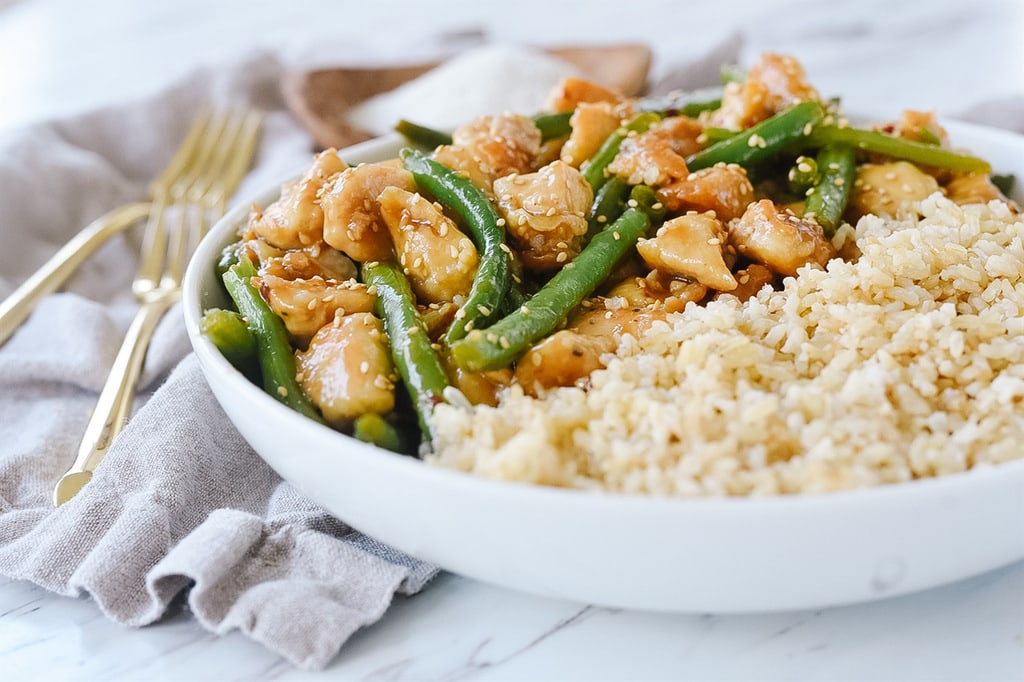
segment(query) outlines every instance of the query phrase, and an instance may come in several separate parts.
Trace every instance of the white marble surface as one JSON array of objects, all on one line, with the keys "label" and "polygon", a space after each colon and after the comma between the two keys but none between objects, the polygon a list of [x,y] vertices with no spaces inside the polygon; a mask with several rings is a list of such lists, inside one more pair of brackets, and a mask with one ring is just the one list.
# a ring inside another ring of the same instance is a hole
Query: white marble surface
[{"label": "white marble surface", "polygon": [[[0,679],[294,679],[328,676],[346,679],[453,680],[544,679],[891,679],[1024,680],[1024,562],[953,585],[877,603],[818,611],[746,616],[673,615],[624,612],[521,595],[446,574],[413,599],[400,599],[379,623],[355,635],[325,674],[303,674],[236,632],[219,638],[204,631],[183,610],[155,626],[132,631],[109,623],[90,600],[58,598],[30,584],[0,579]],[[228,62],[251,48],[273,49],[298,62],[329,39],[350,48],[359,44],[366,59],[402,61],[403,56],[435,49],[419,36],[480,30],[498,39],[544,44],[647,40],[656,48],[655,78],[665,73],[675,58],[699,54],[736,33],[743,35],[745,57],[769,49],[797,54],[824,93],[841,93],[849,110],[893,112],[908,106],[957,115],[986,101],[1024,92],[1024,4],[1018,0],[819,2],[731,0],[701,3],[645,2],[574,2],[519,0],[511,10],[480,2],[403,3],[390,0],[339,5],[301,0],[287,3],[97,0],[86,4],[70,0],[0,0],[0,134],[34,121],[125,101],[158,89],[194,67]]]}]

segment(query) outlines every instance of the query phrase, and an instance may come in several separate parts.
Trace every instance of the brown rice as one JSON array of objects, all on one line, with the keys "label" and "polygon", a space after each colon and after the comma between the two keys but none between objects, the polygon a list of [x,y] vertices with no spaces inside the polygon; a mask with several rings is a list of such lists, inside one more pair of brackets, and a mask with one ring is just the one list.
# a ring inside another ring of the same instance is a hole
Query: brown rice
[{"label": "brown rice", "polygon": [[675,496],[752,495],[831,491],[949,474],[1024,457],[1024,221],[1002,204],[959,206],[937,194],[918,205],[920,214],[887,221],[871,215],[840,231],[837,241],[856,239],[859,258],[831,261],[825,270],[805,267],[778,291],[767,289],[743,304],[730,295],[702,307],[692,304],[639,339],[625,336],[607,367],[592,374],[589,387],[556,388],[541,398],[531,398],[513,386],[497,408],[438,406],[434,417],[436,451],[427,461],[480,475],[549,485]]}]

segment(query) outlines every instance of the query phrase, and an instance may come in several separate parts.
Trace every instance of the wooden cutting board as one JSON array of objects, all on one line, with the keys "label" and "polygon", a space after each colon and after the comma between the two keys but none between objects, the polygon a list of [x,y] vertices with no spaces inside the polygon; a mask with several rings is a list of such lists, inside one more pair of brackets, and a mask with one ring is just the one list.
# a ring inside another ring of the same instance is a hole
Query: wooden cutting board
[{"label": "wooden cutting board", "polygon": [[[371,97],[392,90],[438,66],[438,61],[397,67],[377,68],[332,68],[287,73],[282,79],[281,88],[286,105],[298,121],[312,136],[318,148],[340,148],[371,138],[371,134],[351,124],[348,119],[348,112],[354,106]],[[601,46],[569,46],[545,49],[547,53],[573,64],[585,78],[617,90],[628,96],[640,95],[645,88],[652,57],[650,48],[639,43]]]}]

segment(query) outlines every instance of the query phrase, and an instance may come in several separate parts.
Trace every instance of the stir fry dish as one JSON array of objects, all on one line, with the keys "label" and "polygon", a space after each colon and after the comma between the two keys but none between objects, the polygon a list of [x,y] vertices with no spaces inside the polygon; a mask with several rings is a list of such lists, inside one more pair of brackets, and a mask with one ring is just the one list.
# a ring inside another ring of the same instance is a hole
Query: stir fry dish
[{"label": "stir fry dish", "polygon": [[237,368],[290,408],[350,435],[395,451],[424,456],[439,448],[437,411],[499,410],[508,396],[533,401],[567,388],[583,396],[623,345],[715,301],[734,306],[784,290],[792,279],[861,257],[855,227],[864,217],[899,218],[915,214],[933,194],[956,205],[1001,202],[1012,217],[1018,209],[1007,197],[1010,178],[995,176],[989,163],[955,147],[932,113],[909,111],[883,125],[855,125],[845,118],[839,101],[821,96],[793,57],[767,53],[718,92],[678,93],[662,98],[627,98],[596,84],[569,77],[550,95],[545,111],[482,116],[447,134],[404,121],[397,127],[409,143],[397,158],[351,166],[332,148],[317,155],[302,177],[283,186],[275,202],[255,207],[218,266],[235,309],[206,311],[202,330]]}]

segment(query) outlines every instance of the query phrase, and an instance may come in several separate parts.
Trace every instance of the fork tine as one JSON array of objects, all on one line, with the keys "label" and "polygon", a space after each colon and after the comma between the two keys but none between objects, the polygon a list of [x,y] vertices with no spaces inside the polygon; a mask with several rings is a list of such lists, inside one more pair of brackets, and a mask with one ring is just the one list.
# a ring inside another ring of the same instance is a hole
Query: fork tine
[{"label": "fork tine", "polygon": [[166,192],[176,178],[180,176],[191,161],[200,139],[207,126],[211,113],[208,108],[204,107],[193,123],[188,133],[163,171],[151,182],[149,187],[151,195],[158,195]]},{"label": "fork tine", "polygon": [[200,113],[167,167],[149,187],[153,198],[153,206],[143,236],[140,252],[142,254],[137,276],[131,285],[136,296],[142,296],[158,286],[167,252],[167,235],[165,222],[168,206],[177,199],[181,182],[192,177],[198,164],[202,162],[203,152],[213,138],[209,135],[212,115],[210,110],[204,109]]},{"label": "fork tine", "polygon": [[208,200],[211,206],[220,212],[224,211],[227,198],[233,194],[244,176],[252,158],[259,136],[262,118],[262,112],[254,110],[249,112],[240,123],[237,132],[237,138],[231,148],[232,152],[227,168],[217,179],[217,185],[212,189]]},{"label": "fork tine", "polygon": [[[205,232],[212,210],[221,209],[240,181],[253,155],[261,115],[216,115],[204,114],[189,135],[174,163],[177,174],[173,179],[168,173],[162,176],[164,201],[160,206],[160,219],[152,222],[154,229],[145,236],[152,244],[152,252],[159,252],[159,259],[151,259],[151,252],[146,253],[135,281],[142,284],[136,291],[141,304],[115,360],[84,433],[75,462],[54,488],[54,504],[59,505],[74,495],[86,483],[130,413],[136,382],[141,371],[147,347],[159,321],[179,297],[182,273],[198,242]],[[165,213],[173,213],[177,219],[175,229],[168,230],[162,218]],[[143,270],[150,260],[156,260],[155,270]]]}]

